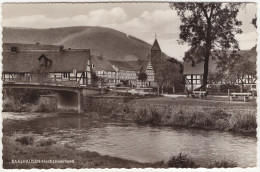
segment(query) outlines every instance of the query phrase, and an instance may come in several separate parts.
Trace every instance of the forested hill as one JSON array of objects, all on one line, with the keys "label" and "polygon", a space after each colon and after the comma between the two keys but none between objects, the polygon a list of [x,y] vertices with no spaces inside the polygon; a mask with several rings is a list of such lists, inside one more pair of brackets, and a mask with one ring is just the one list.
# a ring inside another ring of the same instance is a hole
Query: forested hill
[{"label": "forested hill", "polygon": [[33,44],[37,42],[41,44],[62,44],[66,48],[83,48],[90,49],[92,54],[97,55],[102,54],[105,58],[113,60],[129,60],[146,59],[150,53],[151,45],[141,40],[118,31],[112,29],[101,27],[93,27],[84,26],[80,27],[67,27],[61,28],[43,29],[21,28],[3,28],[3,43],[29,43]]}]

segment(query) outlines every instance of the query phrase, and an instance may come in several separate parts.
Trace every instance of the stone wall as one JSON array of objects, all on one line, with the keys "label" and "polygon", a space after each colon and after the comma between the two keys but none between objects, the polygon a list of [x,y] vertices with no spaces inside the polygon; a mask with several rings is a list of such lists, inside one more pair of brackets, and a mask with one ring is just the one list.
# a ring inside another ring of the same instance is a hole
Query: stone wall
[{"label": "stone wall", "polygon": [[122,115],[126,113],[130,113],[133,109],[134,100],[130,98],[122,96],[116,96],[118,97],[113,96],[109,97],[110,96],[83,96],[82,101],[82,110],[85,112],[95,112],[99,114],[100,115],[112,116],[116,115]]}]

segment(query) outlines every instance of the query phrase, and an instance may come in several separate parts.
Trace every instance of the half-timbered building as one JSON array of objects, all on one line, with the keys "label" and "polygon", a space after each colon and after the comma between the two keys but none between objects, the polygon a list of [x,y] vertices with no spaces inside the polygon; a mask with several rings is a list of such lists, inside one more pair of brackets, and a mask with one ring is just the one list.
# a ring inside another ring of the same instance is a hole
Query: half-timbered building
[{"label": "half-timbered building", "polygon": [[[127,86],[146,87],[155,87],[154,72],[150,61],[146,60],[126,61],[113,61],[111,60],[110,62],[112,65],[115,70],[116,68],[116,81],[119,82],[125,82]],[[142,72],[147,74],[147,80],[143,81],[138,80],[138,74]]]},{"label": "half-timbered building", "polygon": [[3,71],[2,80],[5,82],[45,82],[80,85],[91,85],[91,78],[92,68],[90,50],[86,49],[64,49],[63,46],[55,45],[28,44],[27,44],[4,43],[2,57],[3,55]]},{"label": "half-timbered building", "polygon": [[92,63],[93,73],[94,71],[97,77],[96,79],[97,79],[98,86],[102,86],[100,85],[106,86],[115,87],[118,82],[116,69],[111,65],[111,63],[102,56],[92,56]]},{"label": "half-timbered building", "polygon": [[[184,70],[183,74],[185,75],[185,86],[187,90],[194,90],[202,85],[202,82],[204,70],[204,62],[199,63],[195,63],[191,61],[185,61],[184,64]],[[248,89],[249,90],[256,90],[256,75],[248,75],[250,74],[243,76],[243,78],[239,78],[239,77],[235,80],[235,84],[238,85],[242,85],[243,82],[244,87]],[[256,63],[256,50],[242,50],[237,52],[242,56],[246,57],[252,62]],[[214,72],[217,68],[217,58],[212,56],[209,59],[209,68],[208,66],[209,72],[215,73]],[[219,82],[213,83],[209,83],[208,86],[209,87],[213,86],[218,87],[226,82],[222,80]]]}]

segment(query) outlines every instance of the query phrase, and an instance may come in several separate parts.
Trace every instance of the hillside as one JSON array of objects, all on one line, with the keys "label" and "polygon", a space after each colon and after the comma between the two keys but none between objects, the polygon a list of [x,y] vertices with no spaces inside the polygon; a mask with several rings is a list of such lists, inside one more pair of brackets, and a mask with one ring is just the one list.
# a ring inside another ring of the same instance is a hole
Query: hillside
[{"label": "hillside", "polygon": [[44,44],[62,44],[66,48],[83,48],[90,49],[92,54],[97,55],[101,54],[106,58],[110,60],[129,60],[146,59],[150,53],[151,45],[143,41],[131,36],[129,36],[121,32],[112,29],[101,27],[88,27],[83,26],[81,27],[69,27],[61,28],[43,29],[21,28],[3,28],[3,43],[29,43],[33,44],[37,42]]}]

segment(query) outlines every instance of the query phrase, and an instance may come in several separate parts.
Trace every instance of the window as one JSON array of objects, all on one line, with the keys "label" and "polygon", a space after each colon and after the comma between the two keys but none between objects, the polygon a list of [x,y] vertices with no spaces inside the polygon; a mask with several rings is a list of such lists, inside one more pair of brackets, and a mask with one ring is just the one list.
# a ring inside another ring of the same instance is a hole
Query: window
[{"label": "window", "polygon": [[17,51],[17,47],[11,47],[11,51],[12,53],[16,53]]},{"label": "window", "polygon": [[4,81],[13,81],[14,79],[14,74],[10,74],[8,73],[3,75],[4,77]]},{"label": "window", "polygon": [[202,76],[200,75],[186,75],[186,84],[201,84],[201,82]]},{"label": "window", "polygon": [[247,79],[246,83],[250,83],[248,84],[253,83],[253,76],[252,75],[248,75],[245,77],[247,77],[246,81]]},{"label": "window", "polygon": [[194,75],[193,82],[195,84],[201,84],[201,76],[199,75]]},{"label": "window", "polygon": [[63,73],[63,77],[66,78],[70,77],[69,76],[69,73]]}]

